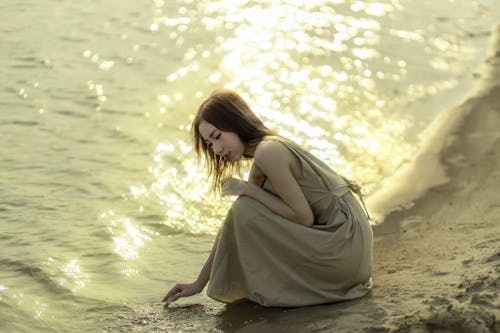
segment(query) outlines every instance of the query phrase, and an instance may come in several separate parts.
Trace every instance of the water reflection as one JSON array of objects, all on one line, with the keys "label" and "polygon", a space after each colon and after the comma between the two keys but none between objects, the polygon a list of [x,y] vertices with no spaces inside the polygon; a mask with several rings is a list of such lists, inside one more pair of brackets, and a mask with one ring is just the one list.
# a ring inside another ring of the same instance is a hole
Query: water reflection
[{"label": "water reflection", "polygon": [[66,263],[62,268],[63,277],[59,278],[59,284],[69,289],[74,293],[85,286],[89,278],[89,274],[84,272],[81,267],[78,259],[72,259]]},{"label": "water reflection", "polygon": [[[139,250],[144,246],[147,241],[151,241],[151,237],[157,234],[146,228],[135,223],[128,217],[117,214],[111,210],[101,214],[100,218],[107,223],[109,223],[108,231],[111,233],[114,245],[113,251],[125,260],[133,260],[139,258]],[[131,187],[131,194],[137,197],[146,193],[145,189],[140,189],[135,187]]]},{"label": "water reflection", "polygon": [[41,301],[37,299],[34,304],[35,310],[35,319],[40,319],[44,313],[47,309],[48,308],[48,304],[44,303]]},{"label": "water reflection", "polygon": [[[385,78],[385,73],[378,71],[378,75],[374,76],[370,61],[382,57],[375,47],[380,39],[380,22],[369,16],[380,17],[398,9],[391,3],[378,3],[366,4],[358,1],[350,6],[353,12],[364,11],[368,17],[353,17],[339,12],[344,10],[345,1],[336,1],[337,8],[330,2],[321,1],[247,2],[243,1],[229,5],[223,2],[213,3],[200,3],[196,10],[184,11],[193,15],[181,23],[170,17],[159,17],[155,19],[167,27],[193,24],[199,20],[206,31],[217,31],[214,51],[220,59],[220,69],[207,74],[208,81],[214,84],[224,82],[225,86],[239,91],[252,102],[254,109],[270,127],[279,129],[281,133],[307,145],[330,164],[346,175],[360,174],[362,183],[370,185],[380,173],[375,174],[366,172],[366,167],[380,166],[381,158],[361,168],[345,161],[341,156],[359,157],[375,155],[369,150],[374,146],[381,146],[388,134],[393,138],[401,137],[411,123],[404,119],[389,119],[383,129],[363,120],[364,114],[386,98],[379,95],[379,81]],[[393,154],[384,156],[383,172],[398,165],[413,152],[412,147],[398,142],[394,147]],[[197,44],[185,53],[184,60],[196,64],[196,69],[210,53]],[[191,72],[188,64],[167,76],[167,82],[180,81]],[[358,140],[336,142],[335,135],[340,132],[353,136],[358,135]],[[398,79],[405,73],[398,70],[391,78]]]},{"label": "water reflection", "polygon": [[[189,139],[189,124],[199,102],[215,87],[225,86],[241,93],[267,125],[303,145],[341,173],[349,177],[355,177],[368,193],[376,187],[381,179],[391,174],[414,153],[417,145],[409,138],[416,125],[414,115],[408,111],[415,102],[451,89],[458,84],[450,75],[464,70],[474,51],[461,44],[457,36],[447,33],[435,34],[435,25],[395,24],[397,15],[402,15],[410,4],[398,1],[278,1],[179,1],[175,9],[160,0],[155,0],[153,14],[147,30],[159,38],[168,38],[173,41],[161,49],[161,54],[168,54],[176,59],[175,70],[163,74],[166,88],[156,95],[159,106],[154,113],[149,110],[143,113],[158,128],[166,128],[172,132],[157,143],[148,170],[152,179],[131,189],[132,196],[139,201],[154,202],[162,208],[165,217],[161,224],[190,233],[215,233],[232,199],[211,196],[205,173],[195,160]],[[94,89],[98,98],[105,97],[96,84]],[[106,62],[98,57],[92,61],[106,67]],[[97,54],[86,50],[84,55],[91,59]],[[141,213],[148,209],[141,202]],[[433,72],[425,72],[429,63]],[[137,50],[142,46],[135,44],[132,50]],[[404,45],[403,52],[399,52],[400,45]]]},{"label": "water reflection", "polygon": [[[202,233],[215,233],[232,198],[220,198],[216,201],[210,194],[206,175],[197,164],[194,157],[191,144],[180,140],[176,144],[158,144],[153,159],[154,163],[149,169],[155,180],[149,188],[150,193],[159,199],[159,203],[165,210],[166,217],[163,223],[172,228],[195,234]],[[173,166],[170,157],[174,153],[177,157],[178,165]],[[170,163],[164,163],[166,158]]]}]

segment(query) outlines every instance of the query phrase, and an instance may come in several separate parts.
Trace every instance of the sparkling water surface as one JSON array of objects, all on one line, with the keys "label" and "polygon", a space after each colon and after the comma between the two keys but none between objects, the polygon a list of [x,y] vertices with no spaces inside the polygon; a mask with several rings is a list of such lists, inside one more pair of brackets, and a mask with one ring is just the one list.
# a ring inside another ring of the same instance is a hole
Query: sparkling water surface
[{"label": "sparkling water surface", "polygon": [[211,196],[207,178],[190,145],[189,126],[199,103],[214,89],[223,85],[241,93],[267,125],[308,148],[341,173],[357,180],[369,192],[375,190],[380,182],[412,158],[422,139],[422,133],[441,110],[460,104],[479,74],[477,68],[484,58],[491,27],[500,17],[500,5],[496,0],[464,1],[348,1],[344,0],[272,1],[123,1],[99,0],[87,1],[25,0],[0,4],[0,57],[1,63],[0,118],[0,332],[133,331],[233,331],[265,319],[272,326],[273,320],[262,318],[263,312],[254,313],[254,319],[243,321],[228,309],[203,295],[180,301],[178,307],[164,311],[159,300],[174,283],[195,279],[232,199]]}]

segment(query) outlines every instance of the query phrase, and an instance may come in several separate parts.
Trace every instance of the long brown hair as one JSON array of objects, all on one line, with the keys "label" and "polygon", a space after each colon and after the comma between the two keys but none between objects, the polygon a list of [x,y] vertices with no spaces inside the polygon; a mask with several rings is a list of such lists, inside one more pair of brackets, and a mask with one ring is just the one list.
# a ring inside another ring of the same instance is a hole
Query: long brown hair
[{"label": "long brown hair", "polygon": [[230,161],[215,154],[206,144],[199,131],[199,126],[202,120],[206,121],[222,131],[236,133],[245,146],[258,144],[265,135],[277,135],[277,133],[267,128],[260,119],[256,116],[242,97],[232,90],[226,89],[218,89],[213,92],[200,106],[196,115],[192,123],[191,130],[195,149],[198,159],[203,155],[207,164],[209,176],[213,176],[212,188],[216,192],[220,192],[220,182],[223,178],[231,176],[235,170],[239,170],[241,166],[242,161]]}]

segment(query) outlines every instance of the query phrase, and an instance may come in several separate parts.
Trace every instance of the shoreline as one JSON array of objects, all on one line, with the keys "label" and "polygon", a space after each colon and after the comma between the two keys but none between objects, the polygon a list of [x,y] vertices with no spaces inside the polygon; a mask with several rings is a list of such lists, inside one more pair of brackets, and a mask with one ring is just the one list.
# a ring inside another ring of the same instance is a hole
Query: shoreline
[{"label": "shoreline", "polygon": [[[439,155],[453,139],[450,134],[457,125],[470,111],[460,107],[470,99],[481,95],[490,85],[494,85],[495,75],[498,75],[499,70],[488,63],[500,49],[500,22],[492,26],[490,40],[483,62],[470,74],[481,78],[461,101],[454,106],[443,110],[423,133],[423,140],[420,145],[412,160],[404,164],[391,176],[383,180],[376,191],[369,194],[365,200],[372,217],[375,217],[375,225],[382,224],[391,213],[410,208],[416,200],[424,196],[432,188],[446,183],[450,180],[445,171],[444,165],[439,161]],[[413,184],[411,190],[406,184]]]}]

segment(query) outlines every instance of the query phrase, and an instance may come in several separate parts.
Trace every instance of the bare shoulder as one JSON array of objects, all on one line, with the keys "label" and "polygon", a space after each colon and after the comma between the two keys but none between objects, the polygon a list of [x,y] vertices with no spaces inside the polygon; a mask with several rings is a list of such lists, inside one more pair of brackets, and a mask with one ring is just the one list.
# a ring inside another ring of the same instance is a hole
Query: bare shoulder
[{"label": "bare shoulder", "polygon": [[281,143],[277,141],[273,140],[267,140],[260,143],[257,147],[254,154],[254,158],[255,162],[259,165],[266,165],[270,163],[274,164],[274,165],[283,163],[288,164],[291,158],[291,154],[289,150]]},{"label": "bare shoulder", "polygon": [[302,167],[299,160],[285,145],[278,141],[274,140],[267,140],[260,143],[254,154],[254,162],[263,172],[267,176],[275,172],[282,173],[288,170],[290,171],[296,179],[302,175]]}]

